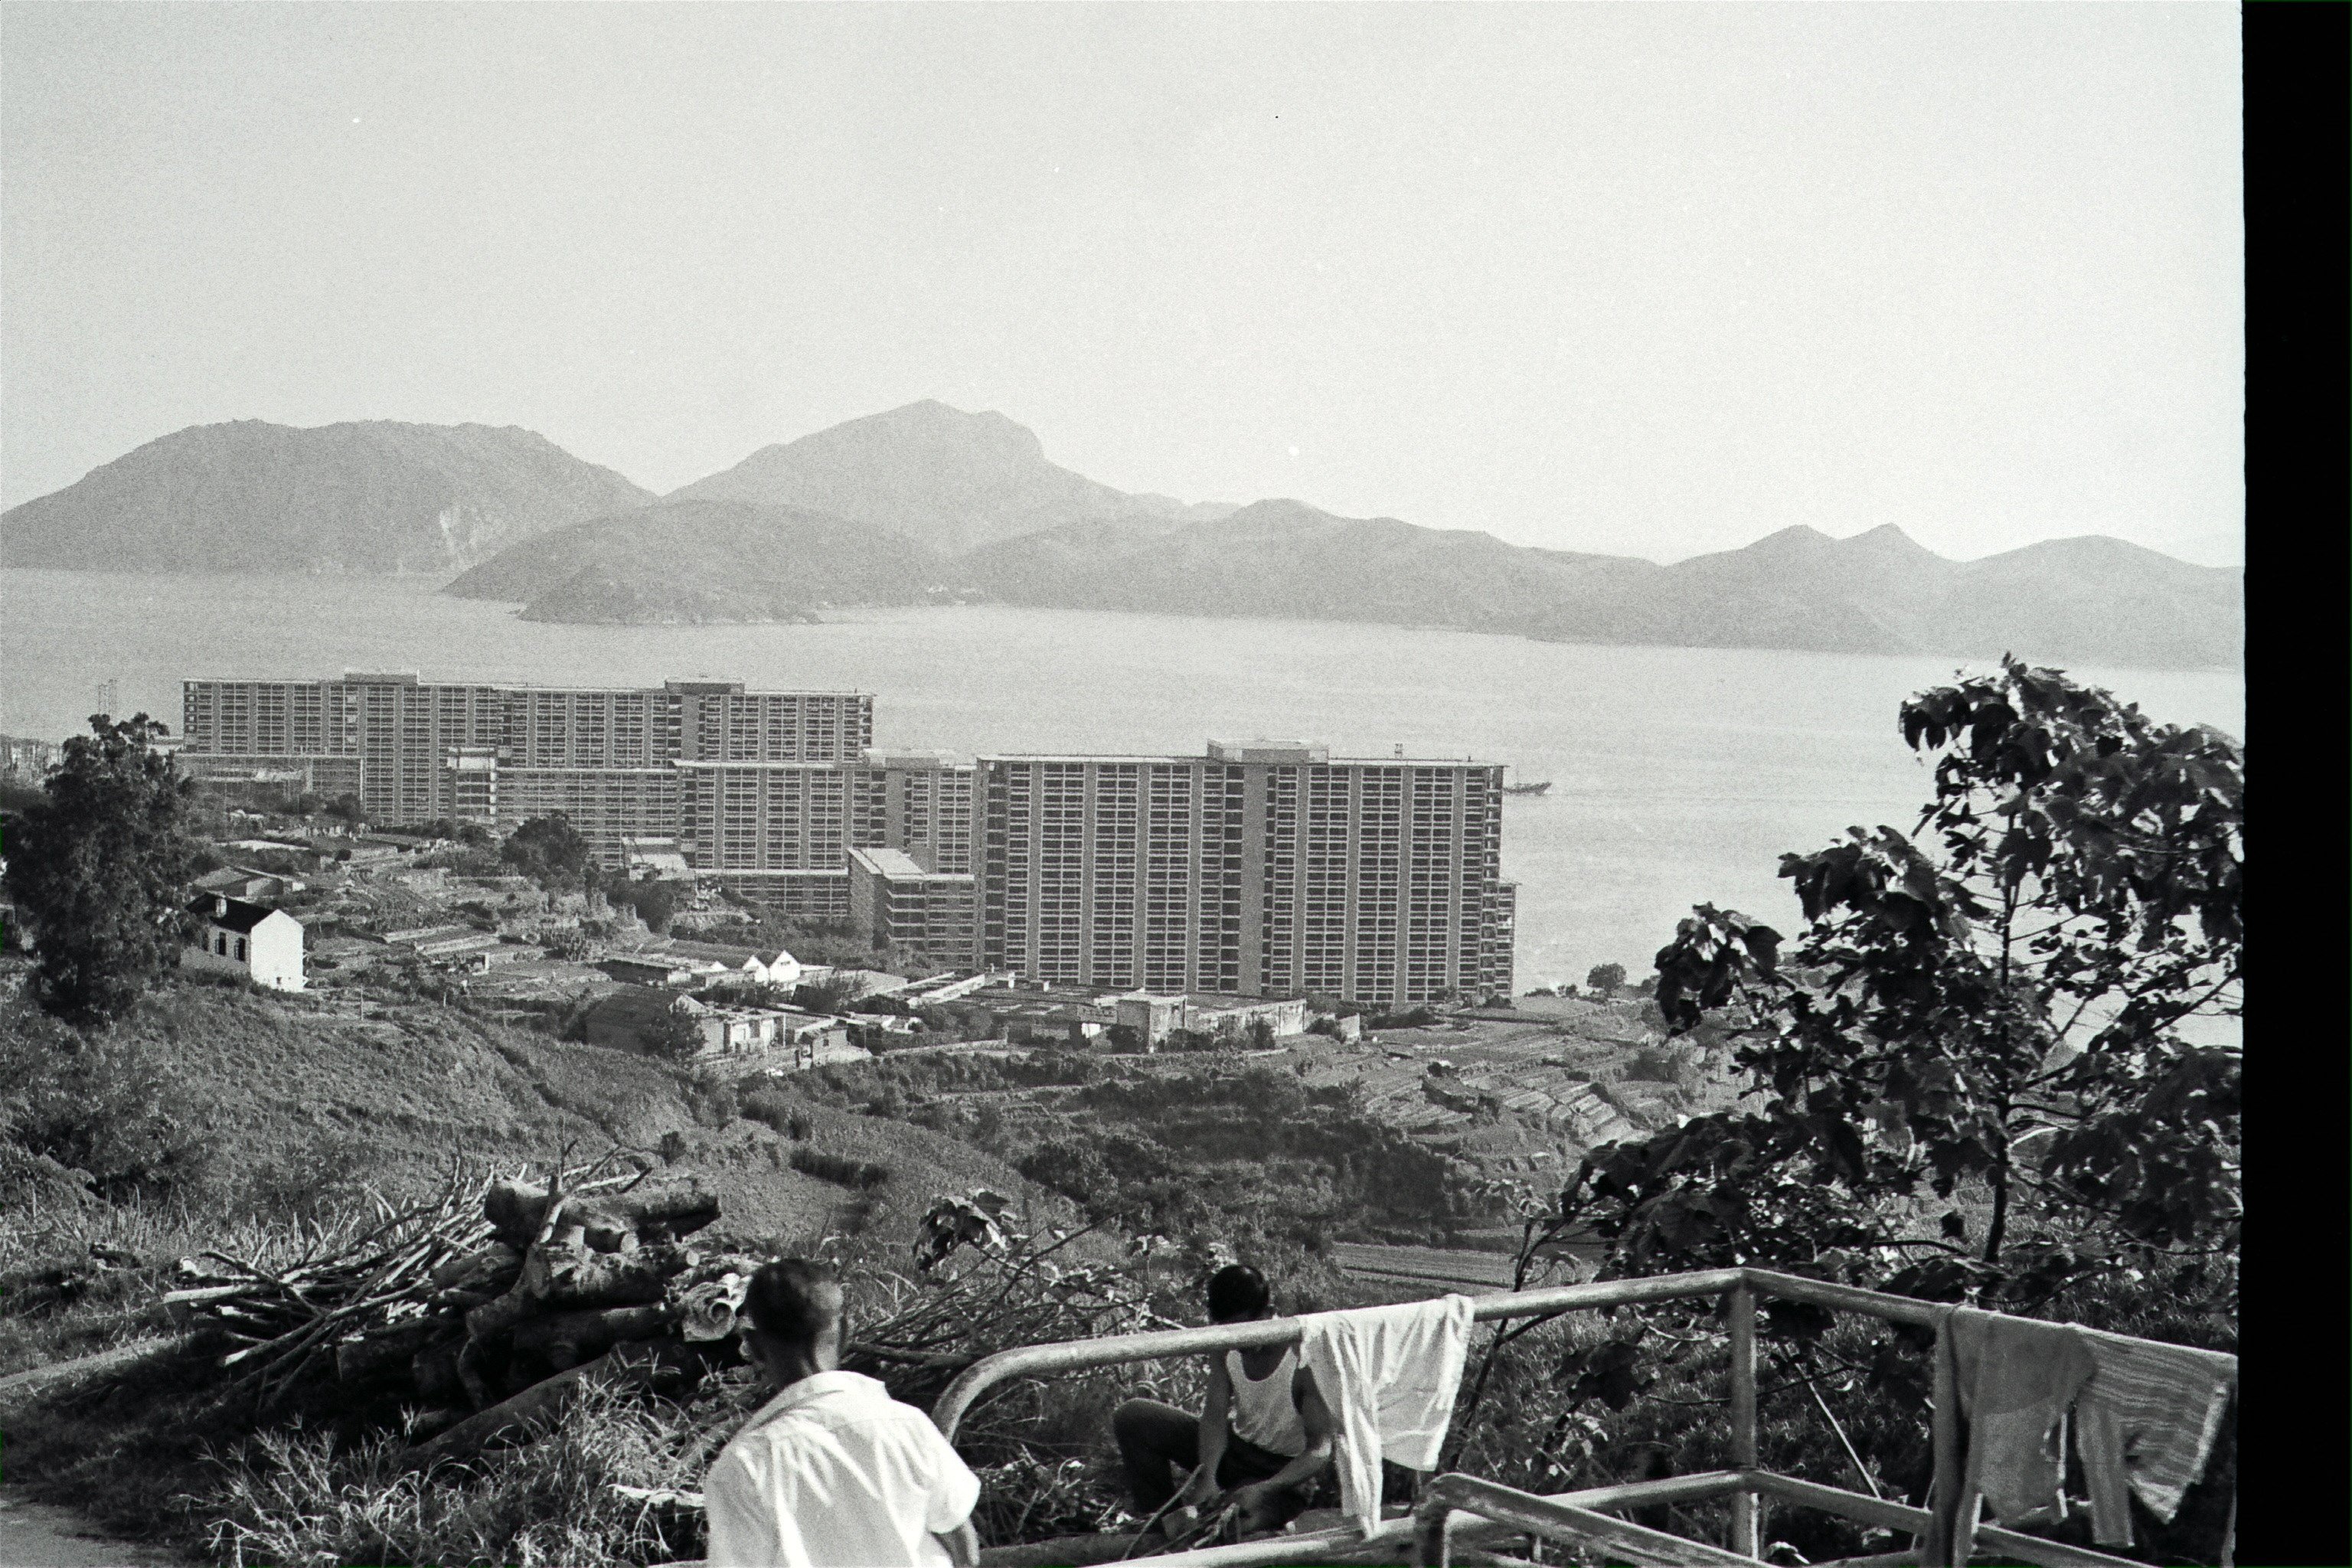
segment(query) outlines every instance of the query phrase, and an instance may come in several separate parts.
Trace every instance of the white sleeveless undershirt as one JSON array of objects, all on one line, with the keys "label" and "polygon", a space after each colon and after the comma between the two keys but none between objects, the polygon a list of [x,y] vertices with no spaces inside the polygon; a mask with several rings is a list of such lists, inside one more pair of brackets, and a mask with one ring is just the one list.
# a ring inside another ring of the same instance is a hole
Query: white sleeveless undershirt
[{"label": "white sleeveless undershirt", "polygon": [[1227,1351],[1225,1364],[1232,1393],[1230,1426],[1234,1434],[1256,1447],[1288,1457],[1296,1457],[1307,1447],[1307,1434],[1293,1394],[1293,1383],[1298,1370],[1297,1348],[1286,1348],[1277,1366],[1261,1381],[1247,1377],[1240,1351]]}]

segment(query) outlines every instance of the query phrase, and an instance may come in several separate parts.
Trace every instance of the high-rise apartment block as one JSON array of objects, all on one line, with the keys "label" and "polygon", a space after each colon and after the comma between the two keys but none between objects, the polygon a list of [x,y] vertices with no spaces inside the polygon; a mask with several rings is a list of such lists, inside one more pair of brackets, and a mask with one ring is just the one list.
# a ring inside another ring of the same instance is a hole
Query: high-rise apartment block
[{"label": "high-rise apartment block", "polygon": [[1324,994],[1367,1003],[1411,1003],[1509,988],[1511,888],[1499,879],[1501,765],[1464,761],[1332,760],[1320,745],[1211,742],[1205,755],[982,757],[982,962],[1051,984],[1264,996]]}]

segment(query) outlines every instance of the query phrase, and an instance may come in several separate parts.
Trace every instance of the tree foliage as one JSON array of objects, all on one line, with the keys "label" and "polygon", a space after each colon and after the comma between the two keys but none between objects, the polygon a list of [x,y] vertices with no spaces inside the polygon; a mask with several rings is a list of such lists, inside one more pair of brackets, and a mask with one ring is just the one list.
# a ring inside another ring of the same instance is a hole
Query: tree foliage
[{"label": "tree foliage", "polygon": [[169,731],[142,712],[124,722],[93,715],[90,734],[66,741],[58,767],[43,782],[44,801],[17,820],[5,847],[7,889],[34,929],[36,956],[35,994],[47,1009],[74,1023],[97,1023],[121,1016],[158,976],[175,965],[194,927],[186,907],[198,847],[189,828],[193,786],[155,745]]},{"label": "tree foliage", "polygon": [[646,1025],[638,1035],[643,1047],[648,1054],[677,1061],[690,1060],[703,1050],[707,1043],[706,1034],[698,1016],[680,1006],[668,1009]]},{"label": "tree foliage", "polygon": [[1738,912],[1700,905],[1657,957],[1656,1003],[1675,1033],[1722,1024],[1750,1086],[1746,1104],[1641,1141],[1594,1150],[1563,1194],[1560,1221],[1587,1220],[1612,1244],[1613,1269],[1633,1274],[1748,1262],[1832,1274],[1948,1300],[1966,1295],[2030,1308],[2065,1286],[2104,1274],[2230,1268],[2239,1227],[2240,1051],[2183,1035],[2193,1018],[2237,1014],[2242,992],[2242,759],[2236,742],[2207,728],[2161,726],[2105,692],[2008,658],[1999,672],[1919,694],[1900,711],[1906,742],[1936,757],[1934,792],[1913,831],[1852,829],[1844,842],[1781,861],[1808,923],[1796,943]]},{"label": "tree foliage", "polygon": [[632,909],[651,932],[666,932],[688,894],[677,883],[654,880],[636,881],[617,878],[604,885],[604,892],[610,904]]},{"label": "tree foliage", "polygon": [[169,1194],[197,1183],[207,1169],[211,1142],[203,1108],[149,1046],[119,1033],[79,1033],[17,1005],[0,1009],[0,1142],[29,1154],[43,1156],[88,1178],[90,1190],[110,1200]]},{"label": "tree foliage", "polygon": [[501,859],[550,890],[566,890],[585,886],[593,873],[593,861],[588,844],[562,813],[526,819],[507,840],[500,849]]},{"label": "tree foliage", "polygon": [[1623,965],[1615,963],[1594,965],[1589,972],[1586,980],[1587,988],[1611,997],[1626,984],[1627,973]]}]

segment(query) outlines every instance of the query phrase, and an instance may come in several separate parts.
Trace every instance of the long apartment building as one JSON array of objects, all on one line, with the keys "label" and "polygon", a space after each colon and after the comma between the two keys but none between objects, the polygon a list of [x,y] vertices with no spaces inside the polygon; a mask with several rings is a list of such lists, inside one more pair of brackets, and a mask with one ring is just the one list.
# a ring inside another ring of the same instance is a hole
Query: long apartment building
[{"label": "long apartment building", "polygon": [[370,820],[387,825],[443,819],[478,821],[504,832],[534,816],[563,813],[606,864],[618,864],[624,838],[676,835],[696,868],[741,873],[751,892],[798,913],[845,915],[852,780],[872,739],[872,697],[860,693],[748,691],[741,682],[670,680],[656,688],[563,688],[424,682],[416,674],[348,672],[340,679],[310,681],[191,680],[184,683],[181,765],[197,778],[280,780],[322,795],[356,795]]},{"label": "long apartment building", "polygon": [[1451,994],[1509,993],[1514,887],[1500,880],[1501,764],[1434,760],[1335,760],[1318,744],[1210,742],[1204,755],[982,757],[981,963],[1054,984],[1265,996],[1322,994],[1369,1004],[1428,1002]]}]

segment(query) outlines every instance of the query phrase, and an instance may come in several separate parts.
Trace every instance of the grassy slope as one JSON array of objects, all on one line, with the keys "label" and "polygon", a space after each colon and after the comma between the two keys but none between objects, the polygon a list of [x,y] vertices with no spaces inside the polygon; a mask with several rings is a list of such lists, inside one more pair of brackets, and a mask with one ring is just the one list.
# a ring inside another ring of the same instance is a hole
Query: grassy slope
[{"label": "grassy slope", "polygon": [[[568,1147],[580,1162],[619,1145],[656,1155],[669,1138],[669,1174],[698,1178],[719,1196],[723,1217],[709,1234],[774,1247],[812,1246],[827,1229],[854,1230],[903,1247],[935,1194],[985,1185],[1032,1201],[1056,1220],[1071,1211],[990,1154],[924,1128],[810,1105],[811,1147],[887,1166],[892,1178],[863,1197],[789,1167],[790,1138],[732,1112],[732,1095],[698,1089],[676,1068],[624,1051],[561,1041],[430,1004],[372,1009],[365,1021],[308,1002],[185,982],[152,996],[124,1027],[173,1063],[215,1161],[207,1189],[171,1204],[27,1211],[0,1220],[0,1273],[22,1279],[47,1267],[86,1265],[91,1240],[126,1247],[154,1268],[200,1246],[243,1246],[255,1225],[364,1184],[396,1198],[431,1191],[458,1157],[474,1166],[543,1169]],[[0,1373],[79,1353],[160,1326],[156,1312],[137,1310],[142,1280],[110,1276],[80,1310],[62,1310],[23,1289],[0,1305]]]},{"label": "grassy slope", "polygon": [[[781,1165],[791,1142],[758,1122],[732,1120],[676,1068],[630,1052],[553,1039],[430,1004],[380,1010],[366,1020],[301,1011],[304,1004],[191,984],[148,1004],[137,1026],[168,1046],[197,1091],[212,1100],[223,1145],[295,1158],[327,1151],[373,1180],[410,1189],[431,1182],[453,1152],[500,1163],[547,1162],[569,1144],[583,1157],[616,1144],[653,1152],[672,1132],[685,1142],[673,1171],[702,1178],[720,1194],[727,1230],[756,1236],[821,1225],[845,1196],[841,1189]],[[1006,1164],[927,1130],[816,1109],[812,1143],[890,1167],[885,1215],[905,1206],[919,1214],[936,1188],[988,1184],[1016,1193],[1025,1184]]]},{"label": "grassy slope", "polygon": [[[550,1039],[429,1004],[376,1010],[364,1021],[295,999],[184,982],[154,995],[124,1027],[169,1055],[216,1157],[213,1184],[182,1203],[57,1208],[0,1215],[0,1268],[19,1288],[0,1292],[0,1373],[56,1362],[169,1330],[156,1300],[173,1257],[207,1244],[238,1250],[263,1245],[270,1192],[307,1198],[341,1180],[363,1180],[392,1194],[427,1191],[457,1154],[478,1163],[541,1167],[570,1144],[576,1161],[619,1144],[655,1152],[671,1133],[669,1173],[697,1177],[719,1195],[724,1215],[709,1234],[774,1249],[812,1247],[827,1230],[857,1233],[855,1250],[901,1259],[934,1194],[985,1185],[1023,1199],[1041,1219],[1065,1223],[1075,1211],[989,1154],[929,1130],[809,1104],[807,1146],[888,1167],[890,1179],[862,1196],[789,1168],[793,1139],[729,1110],[730,1095],[699,1090],[677,1068],[631,1054]],[[200,1392],[209,1371],[176,1350],[91,1386],[0,1400],[6,1478],[37,1494],[84,1507],[114,1527],[194,1544],[202,1533],[176,1499],[210,1477],[204,1455],[238,1434],[220,1428]],[[129,1247],[148,1267],[108,1272],[75,1301],[24,1283],[57,1264],[86,1272],[91,1240]]]}]

